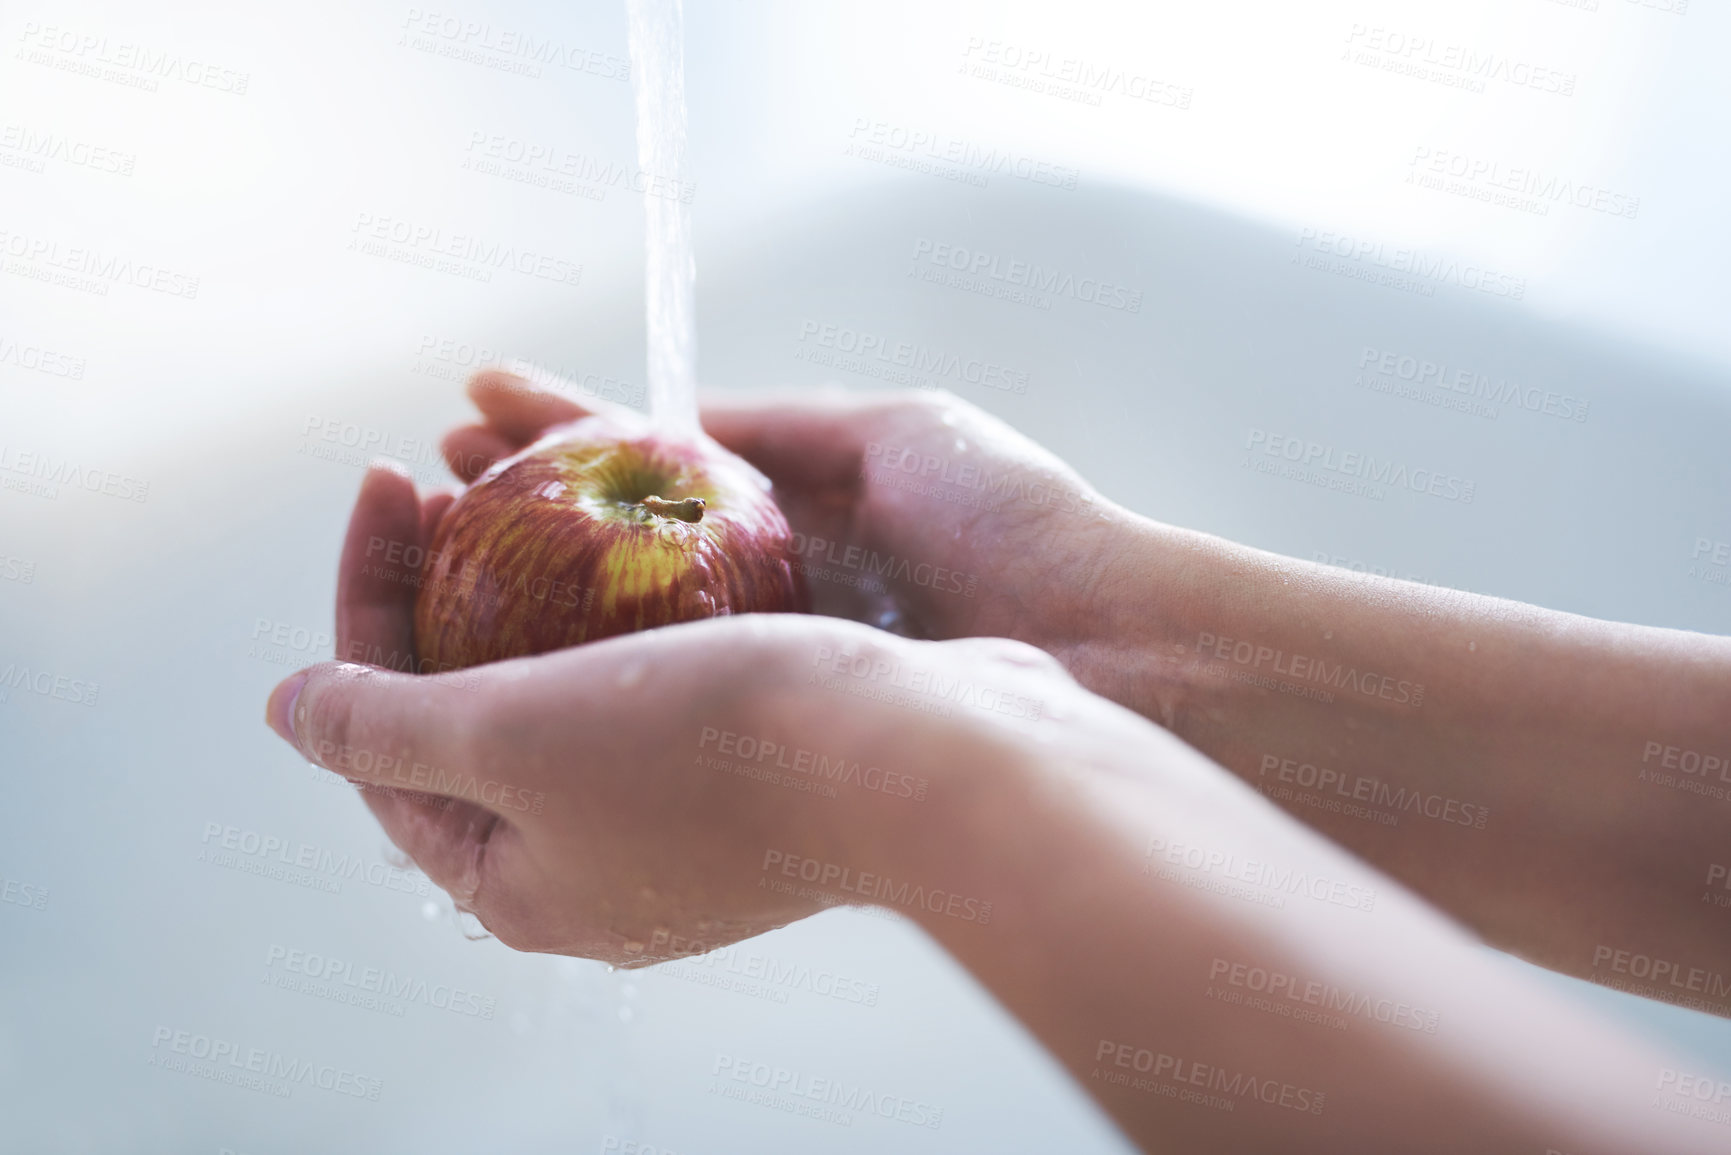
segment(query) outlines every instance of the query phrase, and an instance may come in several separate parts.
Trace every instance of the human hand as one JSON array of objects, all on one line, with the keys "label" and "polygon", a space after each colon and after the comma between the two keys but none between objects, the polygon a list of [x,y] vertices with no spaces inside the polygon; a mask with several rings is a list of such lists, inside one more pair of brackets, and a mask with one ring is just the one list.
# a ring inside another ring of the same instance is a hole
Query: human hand
[{"label": "human hand", "polygon": [[[1024,640],[1058,653],[1093,623],[1087,595],[1110,547],[1112,507],[1063,462],[990,415],[946,393],[862,394],[835,388],[790,395],[707,399],[702,414],[706,432],[768,474],[795,534],[793,544],[818,612],[858,620],[916,637],[1002,636]],[[444,442],[447,461],[462,480],[470,481],[496,460],[523,448],[549,426],[608,408],[604,403],[580,403],[499,370],[473,376],[468,390],[486,420],[454,431]]]},{"label": "human hand", "polygon": [[[961,796],[954,784],[963,768],[1013,757],[1019,734],[1063,699],[1087,696],[1046,656],[1006,641],[914,642],[844,621],[808,615],[751,615],[668,627],[529,658],[424,677],[337,661],[285,679],[270,696],[268,721],[307,758],[355,781],[390,838],[507,946],[637,965],[726,945],[859,895],[818,896],[767,867],[773,854],[895,875]],[[380,541],[425,545],[450,495],[419,499],[409,479],[389,467],[374,467],[365,478],[344,547],[339,578],[337,653],[413,671],[412,621],[416,582],[371,561]],[[908,687],[965,683],[976,688],[967,702]],[[849,765],[820,790],[817,757]],[[944,708],[908,708],[923,693]]]}]

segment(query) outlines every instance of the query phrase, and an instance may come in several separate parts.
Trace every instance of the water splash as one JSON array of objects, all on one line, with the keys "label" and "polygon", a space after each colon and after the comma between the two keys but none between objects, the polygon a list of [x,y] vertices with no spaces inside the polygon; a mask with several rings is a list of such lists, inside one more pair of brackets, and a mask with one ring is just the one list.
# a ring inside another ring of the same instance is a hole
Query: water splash
[{"label": "water splash", "polygon": [[[647,391],[650,417],[672,433],[692,433],[698,429],[695,384],[694,258],[689,207],[679,192],[667,197],[647,190],[644,197],[646,224]],[[682,0],[627,0],[630,52],[637,121],[638,166],[651,178],[648,188],[689,188],[685,156],[687,116],[684,89]]]}]

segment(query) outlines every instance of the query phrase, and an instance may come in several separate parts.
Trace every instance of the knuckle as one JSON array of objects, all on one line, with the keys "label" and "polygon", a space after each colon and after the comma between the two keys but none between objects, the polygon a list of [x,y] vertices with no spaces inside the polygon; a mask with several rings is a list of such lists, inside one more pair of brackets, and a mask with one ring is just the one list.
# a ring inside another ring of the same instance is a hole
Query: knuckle
[{"label": "knuckle", "polygon": [[1034,645],[1010,638],[991,637],[966,639],[961,643],[975,649],[984,659],[1000,664],[1034,670],[1067,674],[1067,669],[1056,657]]}]

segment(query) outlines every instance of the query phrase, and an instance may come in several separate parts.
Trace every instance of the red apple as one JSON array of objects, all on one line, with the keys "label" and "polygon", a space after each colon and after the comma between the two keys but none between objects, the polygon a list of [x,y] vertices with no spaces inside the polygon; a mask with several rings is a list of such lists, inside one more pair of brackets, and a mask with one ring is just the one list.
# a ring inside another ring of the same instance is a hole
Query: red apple
[{"label": "red apple", "polygon": [[806,608],[804,585],[790,563],[789,528],[771,493],[770,484],[756,469],[706,436],[673,439],[622,419],[592,416],[549,431],[537,442],[487,470],[448,509],[437,528],[423,571],[414,620],[418,657],[431,669],[452,669],[549,651],[637,630],[735,613],[796,611]]}]

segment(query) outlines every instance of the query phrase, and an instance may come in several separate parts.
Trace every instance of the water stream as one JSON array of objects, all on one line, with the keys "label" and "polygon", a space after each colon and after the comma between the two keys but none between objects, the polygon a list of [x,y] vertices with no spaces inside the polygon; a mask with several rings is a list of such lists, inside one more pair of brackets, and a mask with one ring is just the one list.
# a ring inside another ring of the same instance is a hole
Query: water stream
[{"label": "water stream", "polygon": [[[698,428],[695,383],[694,260],[689,206],[679,192],[690,187],[685,155],[687,119],[684,89],[682,0],[627,0],[630,54],[636,107],[638,166],[649,178],[644,196],[646,225],[647,398],[651,420],[670,433],[694,432]],[[675,190],[669,195],[657,194],[656,189]]]}]

